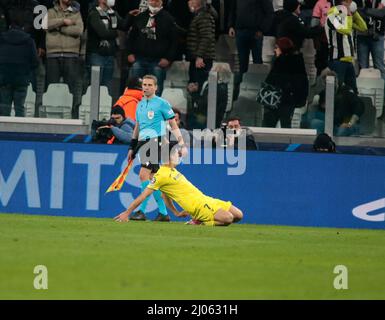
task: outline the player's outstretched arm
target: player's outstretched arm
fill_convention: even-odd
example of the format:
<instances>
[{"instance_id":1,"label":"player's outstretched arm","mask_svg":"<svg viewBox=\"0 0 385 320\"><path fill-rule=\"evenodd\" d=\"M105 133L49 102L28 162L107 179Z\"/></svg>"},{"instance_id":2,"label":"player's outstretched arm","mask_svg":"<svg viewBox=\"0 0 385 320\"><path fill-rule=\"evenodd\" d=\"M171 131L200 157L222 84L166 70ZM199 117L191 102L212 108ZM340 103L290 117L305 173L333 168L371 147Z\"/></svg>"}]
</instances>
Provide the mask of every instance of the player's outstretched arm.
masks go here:
<instances>
[{"instance_id":1,"label":"player's outstretched arm","mask_svg":"<svg viewBox=\"0 0 385 320\"><path fill-rule=\"evenodd\" d=\"M127 222L129 216L132 212L134 210L149 196L153 193L153 190L146 188L130 205L126 210L115 217L114 218L115 221L120 222Z\"/></svg>"},{"instance_id":2,"label":"player's outstretched arm","mask_svg":"<svg viewBox=\"0 0 385 320\"><path fill-rule=\"evenodd\" d=\"M172 200L168 196L163 193L163 198L167 207L172 211L175 216L180 217L185 217L189 215L190 214L185 211L183 211L179 212L176 208Z\"/></svg>"}]
</instances>

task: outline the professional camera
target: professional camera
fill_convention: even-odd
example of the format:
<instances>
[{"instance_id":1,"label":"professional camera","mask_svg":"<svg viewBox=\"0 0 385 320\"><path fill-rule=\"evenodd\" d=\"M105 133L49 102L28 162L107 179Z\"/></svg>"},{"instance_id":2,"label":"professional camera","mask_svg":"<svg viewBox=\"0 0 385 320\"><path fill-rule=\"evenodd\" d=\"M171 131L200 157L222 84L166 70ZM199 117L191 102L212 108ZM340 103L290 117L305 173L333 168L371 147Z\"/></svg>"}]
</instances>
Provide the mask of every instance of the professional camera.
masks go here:
<instances>
[{"instance_id":1,"label":"professional camera","mask_svg":"<svg viewBox=\"0 0 385 320\"><path fill-rule=\"evenodd\" d=\"M98 143L105 143L113 137L113 134L110 128L104 128L98 129L101 127L113 125L111 126L115 126L117 123L115 119L111 118L112 119L99 121L97 120L93 120L91 127L91 133L92 141Z\"/></svg>"}]
</instances>

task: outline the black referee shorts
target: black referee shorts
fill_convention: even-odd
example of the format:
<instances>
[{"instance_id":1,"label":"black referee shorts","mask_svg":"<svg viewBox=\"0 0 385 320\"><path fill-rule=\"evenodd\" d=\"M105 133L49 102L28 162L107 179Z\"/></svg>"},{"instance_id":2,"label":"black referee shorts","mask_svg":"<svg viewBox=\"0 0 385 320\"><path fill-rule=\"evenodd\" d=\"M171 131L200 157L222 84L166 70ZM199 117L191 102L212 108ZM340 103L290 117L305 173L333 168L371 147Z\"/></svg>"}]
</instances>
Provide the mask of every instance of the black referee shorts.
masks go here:
<instances>
[{"instance_id":1,"label":"black referee shorts","mask_svg":"<svg viewBox=\"0 0 385 320\"><path fill-rule=\"evenodd\" d=\"M162 153L162 145L169 144L165 137L157 137L155 138L147 139L142 141L138 141L138 144L135 151L135 154L139 154L140 161L141 163L141 167L151 170L153 172L157 172L159 168L159 164L161 163L162 156L161 151ZM163 150L167 150L165 147Z\"/></svg>"}]
</instances>

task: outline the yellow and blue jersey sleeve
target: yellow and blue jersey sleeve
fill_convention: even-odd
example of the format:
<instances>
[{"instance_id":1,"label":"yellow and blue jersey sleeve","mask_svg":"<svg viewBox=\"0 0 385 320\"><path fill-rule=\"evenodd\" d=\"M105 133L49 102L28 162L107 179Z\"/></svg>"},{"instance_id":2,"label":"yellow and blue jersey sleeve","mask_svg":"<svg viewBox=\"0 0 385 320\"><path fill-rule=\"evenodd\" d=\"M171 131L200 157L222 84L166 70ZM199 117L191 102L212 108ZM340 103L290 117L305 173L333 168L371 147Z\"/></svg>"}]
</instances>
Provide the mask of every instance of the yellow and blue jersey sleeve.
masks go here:
<instances>
[{"instance_id":1,"label":"yellow and blue jersey sleeve","mask_svg":"<svg viewBox=\"0 0 385 320\"><path fill-rule=\"evenodd\" d=\"M164 182L164 178L160 173L156 173L150 181L150 182L147 187L150 189L157 191L158 190L161 188L165 181Z\"/></svg>"}]
</instances>

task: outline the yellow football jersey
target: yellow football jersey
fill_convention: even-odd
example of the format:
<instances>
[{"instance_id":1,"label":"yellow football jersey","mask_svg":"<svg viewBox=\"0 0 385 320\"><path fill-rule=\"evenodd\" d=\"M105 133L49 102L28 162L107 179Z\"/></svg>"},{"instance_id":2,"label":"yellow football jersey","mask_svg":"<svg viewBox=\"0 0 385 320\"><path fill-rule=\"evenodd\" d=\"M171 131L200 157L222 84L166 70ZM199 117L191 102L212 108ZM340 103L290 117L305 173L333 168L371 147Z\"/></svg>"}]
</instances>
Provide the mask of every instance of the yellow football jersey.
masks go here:
<instances>
[{"instance_id":1,"label":"yellow football jersey","mask_svg":"<svg viewBox=\"0 0 385 320\"><path fill-rule=\"evenodd\" d=\"M153 190L160 190L170 198L176 202L185 210L192 213L198 208L205 199L205 195L197 188L190 182L179 172L175 168L171 168L166 166L160 166L160 168L157 172L153 177L148 187Z\"/></svg>"}]
</instances>

